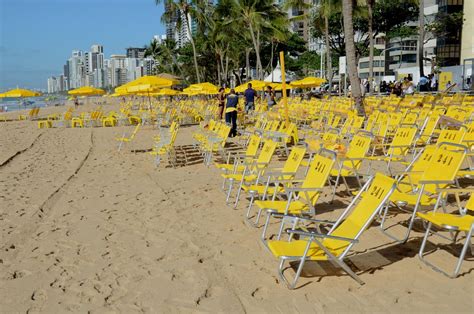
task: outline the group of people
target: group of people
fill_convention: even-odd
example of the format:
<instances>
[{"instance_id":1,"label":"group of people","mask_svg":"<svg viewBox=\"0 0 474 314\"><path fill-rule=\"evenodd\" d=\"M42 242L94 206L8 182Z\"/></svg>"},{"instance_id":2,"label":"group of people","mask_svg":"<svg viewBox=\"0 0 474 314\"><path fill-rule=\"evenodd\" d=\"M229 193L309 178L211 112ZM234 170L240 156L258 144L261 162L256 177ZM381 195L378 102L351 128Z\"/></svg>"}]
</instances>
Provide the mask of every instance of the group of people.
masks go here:
<instances>
[{"instance_id":1,"label":"group of people","mask_svg":"<svg viewBox=\"0 0 474 314\"><path fill-rule=\"evenodd\" d=\"M225 89L221 87L217 96L219 109L219 118L222 119L225 111L225 122L231 125L231 130L229 136L233 137L237 135L237 118L239 97L233 88L226 96ZM245 113L247 114L255 109L255 101L261 97L256 90L252 88L252 84L249 83L243 95L245 103ZM267 86L263 97L265 98L269 111L276 103L275 93L271 86Z\"/></svg>"},{"instance_id":2,"label":"group of people","mask_svg":"<svg viewBox=\"0 0 474 314\"><path fill-rule=\"evenodd\" d=\"M414 94L417 89L421 92L429 92L438 90L438 82L433 74L429 74L428 76L422 76L419 81L418 86L413 82L413 76L409 75L405 77L400 81L391 82L382 81L380 84L380 92L383 94L393 94L398 96L409 95Z\"/></svg>"}]
</instances>

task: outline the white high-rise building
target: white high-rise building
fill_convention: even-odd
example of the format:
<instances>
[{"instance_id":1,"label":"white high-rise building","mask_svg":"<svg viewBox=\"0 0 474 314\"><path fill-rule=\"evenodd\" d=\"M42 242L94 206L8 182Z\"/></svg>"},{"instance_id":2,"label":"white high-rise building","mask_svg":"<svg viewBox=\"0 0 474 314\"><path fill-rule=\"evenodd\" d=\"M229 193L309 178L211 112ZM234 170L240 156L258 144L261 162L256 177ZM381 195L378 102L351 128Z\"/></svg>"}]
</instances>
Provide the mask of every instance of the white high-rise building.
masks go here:
<instances>
[{"instance_id":1,"label":"white high-rise building","mask_svg":"<svg viewBox=\"0 0 474 314\"><path fill-rule=\"evenodd\" d=\"M124 55L111 55L110 63L111 73L111 86L116 87L114 86L119 86L125 84L127 81L127 76L125 62L126 56Z\"/></svg>"},{"instance_id":2,"label":"white high-rise building","mask_svg":"<svg viewBox=\"0 0 474 314\"><path fill-rule=\"evenodd\" d=\"M47 79L47 87L48 93L54 93L61 92L66 90L66 81L64 76L62 75L56 76L58 77L53 76Z\"/></svg>"},{"instance_id":3,"label":"white high-rise building","mask_svg":"<svg viewBox=\"0 0 474 314\"><path fill-rule=\"evenodd\" d=\"M84 68L83 64L84 60L83 56L83 52L79 50L74 50L70 59L68 60L69 72L70 77L69 78L70 88L72 89L77 88L83 86L83 72Z\"/></svg>"}]
</instances>

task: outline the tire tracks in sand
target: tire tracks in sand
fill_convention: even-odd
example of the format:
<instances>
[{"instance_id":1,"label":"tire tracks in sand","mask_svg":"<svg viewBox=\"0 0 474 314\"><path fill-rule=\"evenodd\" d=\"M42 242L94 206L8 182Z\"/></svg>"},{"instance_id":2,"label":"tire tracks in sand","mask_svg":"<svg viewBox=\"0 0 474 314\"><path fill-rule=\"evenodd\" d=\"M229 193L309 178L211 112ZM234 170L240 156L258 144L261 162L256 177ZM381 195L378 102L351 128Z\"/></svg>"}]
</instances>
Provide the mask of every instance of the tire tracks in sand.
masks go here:
<instances>
[{"instance_id":1,"label":"tire tracks in sand","mask_svg":"<svg viewBox=\"0 0 474 314\"><path fill-rule=\"evenodd\" d=\"M89 158L94 148L94 133L91 128L89 143L90 142L88 150L77 166L73 171L73 173L69 176L52 192L46 198L30 216L27 220L16 226L16 236L13 237L2 243L6 251L10 248L14 248L20 246L30 239L33 234L34 234L41 224L39 222L44 221L48 214L48 209L52 209L56 202L61 196L68 184L75 178ZM29 150L39 139L44 133L41 133L28 148L18 152L18 153L11 157L9 163L15 160L15 156L18 156ZM10 260L15 260L20 250L15 250L9 257Z\"/></svg>"},{"instance_id":2,"label":"tire tracks in sand","mask_svg":"<svg viewBox=\"0 0 474 314\"><path fill-rule=\"evenodd\" d=\"M24 153L28 150L32 148L39 139L43 136L44 132L43 132L39 134L35 137L35 138L30 145L23 149L18 151L9 157L1 163L0 164L0 169L7 165L11 162L17 157Z\"/></svg>"}]
</instances>

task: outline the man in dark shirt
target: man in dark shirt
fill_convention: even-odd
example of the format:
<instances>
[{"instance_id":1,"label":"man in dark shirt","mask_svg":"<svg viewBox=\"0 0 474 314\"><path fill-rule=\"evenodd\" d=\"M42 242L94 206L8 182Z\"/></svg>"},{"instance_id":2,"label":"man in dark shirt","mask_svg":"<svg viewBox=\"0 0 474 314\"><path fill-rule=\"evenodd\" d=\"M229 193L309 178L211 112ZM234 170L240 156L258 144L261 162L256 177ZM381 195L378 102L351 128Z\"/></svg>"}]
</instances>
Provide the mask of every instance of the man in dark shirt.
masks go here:
<instances>
[{"instance_id":1,"label":"man in dark shirt","mask_svg":"<svg viewBox=\"0 0 474 314\"><path fill-rule=\"evenodd\" d=\"M234 89L231 89L229 94L227 97L226 110L225 119L227 124L231 124L231 130L229 136L234 138L237 134L237 113L238 97L236 94Z\"/></svg>"},{"instance_id":2,"label":"man in dark shirt","mask_svg":"<svg viewBox=\"0 0 474 314\"><path fill-rule=\"evenodd\" d=\"M256 95L256 91L252 88L252 84L250 83L249 83L247 88L244 93L245 101L245 110L247 114L250 110L254 110L254 104Z\"/></svg>"}]
</instances>

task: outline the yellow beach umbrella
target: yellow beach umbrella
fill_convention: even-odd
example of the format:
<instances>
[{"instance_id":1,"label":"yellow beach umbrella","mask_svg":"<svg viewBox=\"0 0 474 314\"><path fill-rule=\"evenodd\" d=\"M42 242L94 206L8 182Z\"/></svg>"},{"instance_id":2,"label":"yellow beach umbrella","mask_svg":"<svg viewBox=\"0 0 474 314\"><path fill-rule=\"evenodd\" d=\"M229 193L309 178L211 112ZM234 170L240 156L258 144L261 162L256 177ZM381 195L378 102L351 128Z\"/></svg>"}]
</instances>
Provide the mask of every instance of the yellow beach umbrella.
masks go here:
<instances>
[{"instance_id":1,"label":"yellow beach umbrella","mask_svg":"<svg viewBox=\"0 0 474 314\"><path fill-rule=\"evenodd\" d=\"M215 85L211 83L207 82L203 82L205 83L193 84L191 85L187 88L185 90L189 91L195 94L217 94L219 88Z\"/></svg>"},{"instance_id":2,"label":"yellow beach umbrella","mask_svg":"<svg viewBox=\"0 0 474 314\"><path fill-rule=\"evenodd\" d=\"M157 95L164 96L168 96L175 95L179 94L179 91L167 88L164 88L160 90L157 94Z\"/></svg>"},{"instance_id":3,"label":"yellow beach umbrella","mask_svg":"<svg viewBox=\"0 0 474 314\"><path fill-rule=\"evenodd\" d=\"M326 80L321 78L313 77L307 77L303 79L291 82L290 85L291 87L300 88L306 88L317 87L321 85L326 82Z\"/></svg>"},{"instance_id":4,"label":"yellow beach umbrella","mask_svg":"<svg viewBox=\"0 0 474 314\"><path fill-rule=\"evenodd\" d=\"M246 90L249 83L252 84L252 88L256 90L263 90L265 87L267 83L263 81L257 80L252 80L248 82L240 85L235 88L235 91L238 92L243 92Z\"/></svg>"},{"instance_id":5,"label":"yellow beach umbrella","mask_svg":"<svg viewBox=\"0 0 474 314\"><path fill-rule=\"evenodd\" d=\"M79 88L69 91L68 94L75 96L87 96L100 95L104 95L106 92L103 90L88 86L83 87Z\"/></svg>"},{"instance_id":6,"label":"yellow beach umbrella","mask_svg":"<svg viewBox=\"0 0 474 314\"><path fill-rule=\"evenodd\" d=\"M143 76L133 81L116 88L114 92L133 94L143 92L157 92L160 88L170 87L175 84L173 80L155 76Z\"/></svg>"},{"instance_id":7,"label":"yellow beach umbrella","mask_svg":"<svg viewBox=\"0 0 474 314\"><path fill-rule=\"evenodd\" d=\"M199 95L201 92L202 91L198 89L194 89L190 87L183 89L183 94L185 94L189 96L194 95Z\"/></svg>"},{"instance_id":8,"label":"yellow beach umbrella","mask_svg":"<svg viewBox=\"0 0 474 314\"><path fill-rule=\"evenodd\" d=\"M13 89L2 94L0 94L0 97L5 98L5 97L14 98L33 97L39 96L42 94L37 92L29 90L16 88L18 89Z\"/></svg>"},{"instance_id":9,"label":"yellow beach umbrella","mask_svg":"<svg viewBox=\"0 0 474 314\"><path fill-rule=\"evenodd\" d=\"M267 81L266 86L268 86L272 87L273 90L277 91L281 91L282 89L282 84L280 83L272 83L268 82Z\"/></svg>"}]
</instances>

